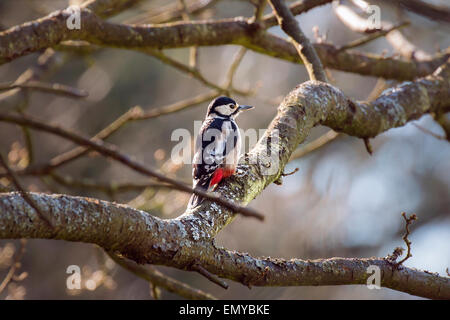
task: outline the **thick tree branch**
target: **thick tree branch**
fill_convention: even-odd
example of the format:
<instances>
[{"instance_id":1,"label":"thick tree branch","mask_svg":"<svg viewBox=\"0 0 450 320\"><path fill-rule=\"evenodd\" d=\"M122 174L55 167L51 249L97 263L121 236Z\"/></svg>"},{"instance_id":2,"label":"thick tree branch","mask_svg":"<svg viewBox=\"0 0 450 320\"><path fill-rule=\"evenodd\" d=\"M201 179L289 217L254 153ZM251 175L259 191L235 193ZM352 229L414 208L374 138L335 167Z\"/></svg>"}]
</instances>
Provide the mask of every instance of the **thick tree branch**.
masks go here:
<instances>
[{"instance_id":1,"label":"thick tree branch","mask_svg":"<svg viewBox=\"0 0 450 320\"><path fill-rule=\"evenodd\" d=\"M108 23L102 20L88 9L81 9L81 17L82 25L80 30L69 30L65 24L71 13L67 10L57 11L46 17L11 28L0 33L0 65L27 54L51 47L67 40L84 40L97 45L135 50L175 48L195 46L210 46L230 44L241 45L261 53L291 61L301 62L294 46L287 41L263 32L263 28L258 23L241 17L216 21L179 22L159 25L144 25L138 26ZM430 74L435 68L446 60L450 53L446 52L426 61L405 61L358 53L337 52L337 48L327 44L317 44L315 47L320 58L326 67L334 68L339 70L402 80Z\"/></svg>"},{"instance_id":2,"label":"thick tree branch","mask_svg":"<svg viewBox=\"0 0 450 320\"><path fill-rule=\"evenodd\" d=\"M192 265L200 265L210 273L251 285L283 286L292 285L321 285L364 284L367 278L367 266L372 265L379 266L382 272L382 286L424 297L450 299L450 279L404 267L397 270L390 262L383 259L353 259L335 258L310 261L257 258L215 247L214 236L236 217L233 212L222 206L208 201L175 219L164 220L125 206L92 199L59 195L34 194L30 195L51 217L56 229L49 228L18 193L0 194L0 238L44 238L95 243L109 251L117 252L140 263L162 264L184 270L193 270ZM284 100L279 107L277 116L270 125L266 133L239 166L237 174L221 183L217 190L224 198L246 204L258 195L268 185L279 178L296 147L303 142L315 125L322 124L336 130L361 138L373 137L391 128L400 126L429 112L449 112L450 86L450 62L431 75L413 82L408 82L385 92L373 102L353 102L338 89L326 83L310 81L296 87Z\"/></svg>"},{"instance_id":3,"label":"thick tree branch","mask_svg":"<svg viewBox=\"0 0 450 320\"><path fill-rule=\"evenodd\" d=\"M32 194L33 199L52 214L52 218L57 224L57 232L50 229L40 220L36 218L35 213L18 193L0 194L0 238L43 238L96 243L109 251L120 252L137 261L161 264L191 271L192 263L200 262L205 270L219 276L237 281L249 286L302 286L365 284L369 275L366 269L371 265L379 266L381 273L381 286L423 297L441 299L450 299L450 279L405 267L398 268L382 258L360 259L336 258L311 260L291 259L255 258L247 254L230 251L215 247L211 242L198 239L203 236L203 229L213 227L207 221L199 218L163 220L125 206L87 198L39 194Z\"/></svg>"}]
</instances>

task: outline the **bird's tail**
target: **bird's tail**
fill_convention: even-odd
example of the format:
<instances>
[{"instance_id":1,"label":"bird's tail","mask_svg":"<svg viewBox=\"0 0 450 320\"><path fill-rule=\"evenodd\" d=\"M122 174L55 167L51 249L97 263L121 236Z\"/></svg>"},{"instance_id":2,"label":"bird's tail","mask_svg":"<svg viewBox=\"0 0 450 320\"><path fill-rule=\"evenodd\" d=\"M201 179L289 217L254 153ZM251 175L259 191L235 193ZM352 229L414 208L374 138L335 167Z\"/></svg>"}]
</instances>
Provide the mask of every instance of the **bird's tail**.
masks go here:
<instances>
[{"instance_id":1,"label":"bird's tail","mask_svg":"<svg viewBox=\"0 0 450 320\"><path fill-rule=\"evenodd\" d=\"M192 195L189 201L189 206L190 208L194 208L200 205L204 200L204 198L196 194L192 194Z\"/></svg>"},{"instance_id":2,"label":"bird's tail","mask_svg":"<svg viewBox=\"0 0 450 320\"><path fill-rule=\"evenodd\" d=\"M211 185L210 186L211 178L208 179L200 180L195 183L194 187L195 189L199 189L206 192L210 192L214 191L217 186L217 184ZM202 204L205 199L205 198L196 194L193 194L190 199L189 202L189 208L194 208Z\"/></svg>"}]
</instances>

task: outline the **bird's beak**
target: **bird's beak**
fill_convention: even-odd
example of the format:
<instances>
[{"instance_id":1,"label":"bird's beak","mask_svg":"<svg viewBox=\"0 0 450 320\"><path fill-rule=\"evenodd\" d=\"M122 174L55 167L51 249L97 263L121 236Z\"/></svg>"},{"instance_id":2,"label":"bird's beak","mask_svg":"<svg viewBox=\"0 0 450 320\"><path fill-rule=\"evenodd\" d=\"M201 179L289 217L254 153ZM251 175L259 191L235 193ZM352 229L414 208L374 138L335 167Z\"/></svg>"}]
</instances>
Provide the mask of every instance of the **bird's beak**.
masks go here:
<instances>
[{"instance_id":1,"label":"bird's beak","mask_svg":"<svg viewBox=\"0 0 450 320\"><path fill-rule=\"evenodd\" d=\"M239 109L240 111L252 109L254 108L253 106L245 105L239 105Z\"/></svg>"}]
</instances>

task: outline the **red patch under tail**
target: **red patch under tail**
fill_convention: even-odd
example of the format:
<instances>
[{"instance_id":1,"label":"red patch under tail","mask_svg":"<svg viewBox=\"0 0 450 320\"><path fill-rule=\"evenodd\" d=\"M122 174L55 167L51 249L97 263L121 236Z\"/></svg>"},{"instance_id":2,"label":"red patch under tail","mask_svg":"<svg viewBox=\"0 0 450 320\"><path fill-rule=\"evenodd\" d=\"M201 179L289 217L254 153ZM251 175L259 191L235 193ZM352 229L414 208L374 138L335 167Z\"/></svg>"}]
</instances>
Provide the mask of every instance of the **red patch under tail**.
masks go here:
<instances>
[{"instance_id":1,"label":"red patch under tail","mask_svg":"<svg viewBox=\"0 0 450 320\"><path fill-rule=\"evenodd\" d=\"M218 184L224 177L224 172L222 168L218 168L214 173L209 184L208 191L213 191Z\"/></svg>"}]
</instances>

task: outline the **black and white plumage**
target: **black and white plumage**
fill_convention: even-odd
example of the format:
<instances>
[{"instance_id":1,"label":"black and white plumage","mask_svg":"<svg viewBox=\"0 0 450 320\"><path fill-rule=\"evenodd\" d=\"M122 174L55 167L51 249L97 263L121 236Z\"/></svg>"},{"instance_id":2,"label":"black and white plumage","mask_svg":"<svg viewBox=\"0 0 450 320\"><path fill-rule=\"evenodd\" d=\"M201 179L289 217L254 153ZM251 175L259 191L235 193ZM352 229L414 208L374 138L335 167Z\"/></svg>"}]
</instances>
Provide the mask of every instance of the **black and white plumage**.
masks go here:
<instances>
[{"instance_id":1,"label":"black and white plumage","mask_svg":"<svg viewBox=\"0 0 450 320\"><path fill-rule=\"evenodd\" d=\"M215 99L209 104L206 116L196 140L195 145L195 154L193 160L193 187L201 189L205 191L214 191L220 181L234 174L239 158L241 146L241 137L235 119L241 111L251 109L251 106L239 105L231 98L222 96ZM203 198L195 194L190 198L190 206L194 207L202 203Z\"/></svg>"}]
</instances>

